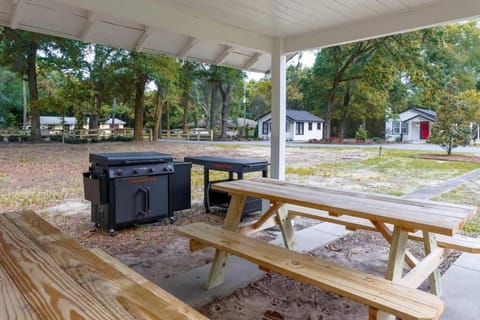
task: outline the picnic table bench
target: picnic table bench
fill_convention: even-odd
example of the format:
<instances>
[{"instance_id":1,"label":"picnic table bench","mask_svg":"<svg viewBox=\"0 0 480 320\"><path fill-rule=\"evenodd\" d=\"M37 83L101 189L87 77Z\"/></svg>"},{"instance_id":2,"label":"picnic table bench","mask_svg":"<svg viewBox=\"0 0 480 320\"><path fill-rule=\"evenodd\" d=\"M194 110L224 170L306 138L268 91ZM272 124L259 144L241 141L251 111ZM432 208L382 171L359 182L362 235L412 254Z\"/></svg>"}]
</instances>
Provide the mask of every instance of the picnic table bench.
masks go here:
<instances>
[{"instance_id":1,"label":"picnic table bench","mask_svg":"<svg viewBox=\"0 0 480 320\"><path fill-rule=\"evenodd\" d=\"M0 301L0 314L2 319L113 319L203 319L208 319L186 304L168 293L99 249L87 250L31 211L0 214L0 289L2 297Z\"/></svg>"},{"instance_id":2,"label":"picnic table bench","mask_svg":"<svg viewBox=\"0 0 480 320\"><path fill-rule=\"evenodd\" d=\"M447 249L439 246L436 238L437 234L452 238L459 232L469 218L476 214L476 208L472 207L427 201L406 200L382 195L334 190L314 187L265 178L218 183L213 188L229 193L232 197L222 229L200 224L195 224L179 228L178 232L191 239L191 249L195 250L210 246L217 248L207 284L207 289L222 283L229 253L251 260L264 269L271 270L360 302L370 307L370 319L389 318L393 315L405 319L438 319L443 310L443 303L437 295L441 294L438 267L447 254ZM296 243L291 220L300 210L289 214L288 207L292 205L325 212L330 216L338 218L347 217L369 221L372 228L381 233L390 244L390 252L384 279L343 267L287 249L295 249ZM239 225L241 214L246 197L254 197L269 200L271 205L255 222L243 226ZM277 247L249 237L245 234L261 230L276 224L280 227L286 248ZM406 245L409 233L421 231L421 239L424 243L426 256L420 261L408 252ZM416 289L428 277L433 295ZM407 274L402 274L405 260L411 268Z\"/></svg>"}]
</instances>

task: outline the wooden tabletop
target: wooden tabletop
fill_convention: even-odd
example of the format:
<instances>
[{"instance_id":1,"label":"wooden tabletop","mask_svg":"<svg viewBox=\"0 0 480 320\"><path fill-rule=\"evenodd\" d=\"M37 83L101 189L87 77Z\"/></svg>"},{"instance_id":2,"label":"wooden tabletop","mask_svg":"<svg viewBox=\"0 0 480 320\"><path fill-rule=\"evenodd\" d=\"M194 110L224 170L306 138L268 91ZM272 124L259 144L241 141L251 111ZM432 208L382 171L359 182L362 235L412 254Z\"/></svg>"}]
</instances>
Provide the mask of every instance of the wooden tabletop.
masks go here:
<instances>
[{"instance_id":1,"label":"wooden tabletop","mask_svg":"<svg viewBox=\"0 0 480 320\"><path fill-rule=\"evenodd\" d=\"M409 200L391 196L359 192L346 191L305 185L266 178L256 178L248 180L239 180L212 184L212 189L224 191L232 195L242 195L265 199L272 202L293 204L327 211L334 215L348 215L385 223L389 223L410 230L420 230L452 236L462 229L468 219L475 215L477 208L469 206L451 204L433 201Z\"/></svg>"},{"instance_id":2,"label":"wooden tabletop","mask_svg":"<svg viewBox=\"0 0 480 320\"><path fill-rule=\"evenodd\" d=\"M7 319L140 319L208 319L192 308L169 294L154 284L107 255L99 255L85 249L31 211L0 214L0 297L0 319Z\"/></svg>"}]
</instances>

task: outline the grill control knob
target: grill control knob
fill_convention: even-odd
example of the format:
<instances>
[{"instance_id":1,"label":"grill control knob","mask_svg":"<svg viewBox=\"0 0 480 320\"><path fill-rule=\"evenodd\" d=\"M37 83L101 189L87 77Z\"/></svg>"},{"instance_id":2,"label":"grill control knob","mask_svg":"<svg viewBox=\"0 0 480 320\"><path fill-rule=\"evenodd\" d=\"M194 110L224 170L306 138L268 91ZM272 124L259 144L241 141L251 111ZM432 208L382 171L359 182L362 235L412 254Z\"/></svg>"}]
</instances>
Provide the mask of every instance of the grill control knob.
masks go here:
<instances>
[{"instance_id":1,"label":"grill control knob","mask_svg":"<svg viewBox=\"0 0 480 320\"><path fill-rule=\"evenodd\" d=\"M136 169L134 169L133 172L133 174L138 174L138 170Z\"/></svg>"},{"instance_id":2,"label":"grill control knob","mask_svg":"<svg viewBox=\"0 0 480 320\"><path fill-rule=\"evenodd\" d=\"M149 172L152 173L155 171L155 168L151 167L153 168L149 168Z\"/></svg>"},{"instance_id":3,"label":"grill control knob","mask_svg":"<svg viewBox=\"0 0 480 320\"><path fill-rule=\"evenodd\" d=\"M173 166L171 165L167 165L164 169L164 171L169 172L173 172Z\"/></svg>"},{"instance_id":4,"label":"grill control knob","mask_svg":"<svg viewBox=\"0 0 480 320\"><path fill-rule=\"evenodd\" d=\"M117 169L115 173L116 173L117 176L121 176L123 174L123 170L119 169Z\"/></svg>"}]
</instances>

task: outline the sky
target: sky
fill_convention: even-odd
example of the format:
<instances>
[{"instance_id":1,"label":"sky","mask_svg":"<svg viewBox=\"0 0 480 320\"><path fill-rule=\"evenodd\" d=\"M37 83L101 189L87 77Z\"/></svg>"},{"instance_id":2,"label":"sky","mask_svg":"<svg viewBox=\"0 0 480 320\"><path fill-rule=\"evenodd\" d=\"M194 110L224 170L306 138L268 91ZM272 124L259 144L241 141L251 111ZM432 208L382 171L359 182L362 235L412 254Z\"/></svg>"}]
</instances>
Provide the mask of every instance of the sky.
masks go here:
<instances>
[{"instance_id":1,"label":"sky","mask_svg":"<svg viewBox=\"0 0 480 320\"><path fill-rule=\"evenodd\" d=\"M304 67L312 67L314 63L315 59L316 52L319 50L317 49L318 50L313 50L303 51L302 54L301 62ZM249 80L252 79L257 81L263 78L264 77L264 73L251 72L247 72L247 76ZM288 62L291 63L297 63L298 59L296 56L292 61Z\"/></svg>"}]
</instances>

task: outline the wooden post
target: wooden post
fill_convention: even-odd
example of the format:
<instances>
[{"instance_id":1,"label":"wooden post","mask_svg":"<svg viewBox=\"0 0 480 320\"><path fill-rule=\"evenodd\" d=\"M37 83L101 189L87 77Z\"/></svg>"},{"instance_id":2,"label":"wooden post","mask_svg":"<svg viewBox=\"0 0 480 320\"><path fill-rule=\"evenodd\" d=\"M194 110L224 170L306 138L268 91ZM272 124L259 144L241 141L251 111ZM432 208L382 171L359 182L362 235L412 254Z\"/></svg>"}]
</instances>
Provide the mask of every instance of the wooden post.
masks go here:
<instances>
[{"instance_id":1,"label":"wooden post","mask_svg":"<svg viewBox=\"0 0 480 320\"><path fill-rule=\"evenodd\" d=\"M279 226L281 231L285 246L287 249L294 250L296 249L296 241L294 232L291 220L291 218L288 214L288 210L283 206L277 209L276 212L279 222Z\"/></svg>"},{"instance_id":2,"label":"wooden post","mask_svg":"<svg viewBox=\"0 0 480 320\"><path fill-rule=\"evenodd\" d=\"M440 297L441 293L440 270L436 268L429 277L429 281L431 293ZM436 240L435 235L429 232L425 231L423 231L423 235L425 251L426 255L430 254L431 252L437 248L437 244Z\"/></svg>"},{"instance_id":3,"label":"wooden post","mask_svg":"<svg viewBox=\"0 0 480 320\"><path fill-rule=\"evenodd\" d=\"M224 222L223 227L226 230L238 232L238 228L243 211L244 206L246 198L246 196L242 195L232 195L232 196L227 212ZM209 278L206 285L206 289L209 289L219 285L223 282L226 268L228 260L228 254L217 249L215 255L210 272Z\"/></svg>"}]
</instances>

